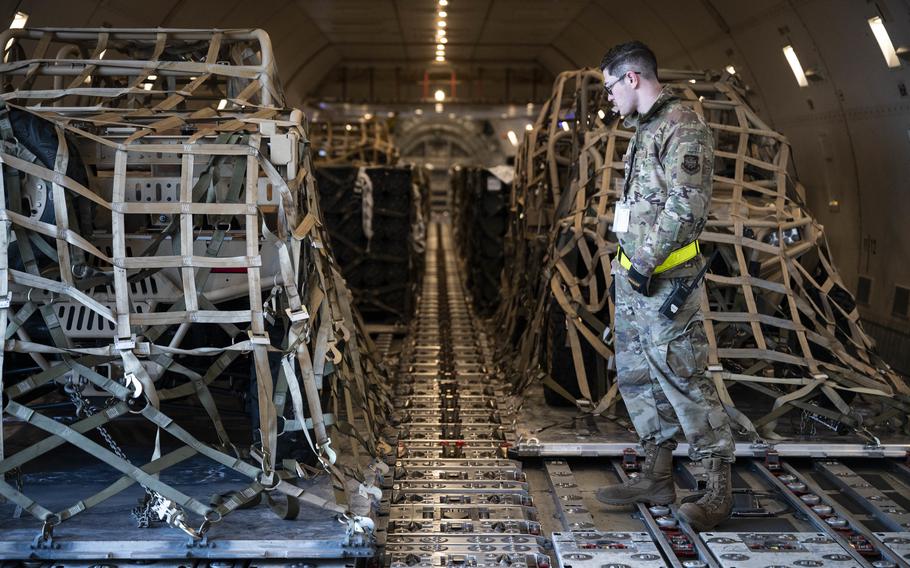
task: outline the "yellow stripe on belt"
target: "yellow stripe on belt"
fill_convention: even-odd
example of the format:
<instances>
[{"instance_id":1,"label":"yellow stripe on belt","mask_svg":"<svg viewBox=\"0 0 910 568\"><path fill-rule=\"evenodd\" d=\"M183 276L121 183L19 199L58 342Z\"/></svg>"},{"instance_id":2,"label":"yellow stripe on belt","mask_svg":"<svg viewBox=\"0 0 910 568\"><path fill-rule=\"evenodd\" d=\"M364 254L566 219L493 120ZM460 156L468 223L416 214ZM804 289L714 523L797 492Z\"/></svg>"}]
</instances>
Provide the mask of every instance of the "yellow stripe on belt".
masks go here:
<instances>
[{"instance_id":1,"label":"yellow stripe on belt","mask_svg":"<svg viewBox=\"0 0 910 568\"><path fill-rule=\"evenodd\" d=\"M663 263L654 270L652 274L658 274L667 271L693 259L700 254L700 247L697 240L671 252ZM620 264L628 271L632 266L631 260L626 255L620 247L618 253Z\"/></svg>"}]
</instances>

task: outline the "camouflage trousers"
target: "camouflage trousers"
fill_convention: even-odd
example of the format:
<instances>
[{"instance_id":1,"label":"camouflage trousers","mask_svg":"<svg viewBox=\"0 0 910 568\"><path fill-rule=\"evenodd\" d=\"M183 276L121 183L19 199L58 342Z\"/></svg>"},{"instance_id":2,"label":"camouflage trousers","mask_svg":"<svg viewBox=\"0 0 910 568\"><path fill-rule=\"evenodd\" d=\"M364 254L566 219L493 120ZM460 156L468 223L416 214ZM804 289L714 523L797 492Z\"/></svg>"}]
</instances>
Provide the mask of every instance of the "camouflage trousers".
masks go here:
<instances>
[{"instance_id":1,"label":"camouflage trousers","mask_svg":"<svg viewBox=\"0 0 910 568\"><path fill-rule=\"evenodd\" d=\"M706 376L707 356L707 343L699 301L700 289L692 293L675 319L671 320L660 314L659 309L673 288L673 278L655 279L652 283L652 296L646 297L634 291L626 280L626 271L614 261L613 272L616 283L615 351L618 386L630 417L642 442L662 443L673 440L681 430L690 446L690 458L698 460L710 457L718 457L731 462L734 458L734 443L728 417L719 400L713 382Z\"/></svg>"}]
</instances>

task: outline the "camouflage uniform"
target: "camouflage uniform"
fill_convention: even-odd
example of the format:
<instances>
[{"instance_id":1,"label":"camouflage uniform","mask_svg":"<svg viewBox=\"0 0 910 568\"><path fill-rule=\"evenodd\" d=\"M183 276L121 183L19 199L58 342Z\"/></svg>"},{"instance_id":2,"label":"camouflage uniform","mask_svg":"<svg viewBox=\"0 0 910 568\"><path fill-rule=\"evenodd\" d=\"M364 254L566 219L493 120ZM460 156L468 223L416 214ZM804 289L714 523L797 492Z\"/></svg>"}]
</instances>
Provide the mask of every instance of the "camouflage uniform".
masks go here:
<instances>
[{"instance_id":1,"label":"camouflage uniform","mask_svg":"<svg viewBox=\"0 0 910 568\"><path fill-rule=\"evenodd\" d=\"M716 457L733 462L734 446L728 417L720 403L714 385L706 375L707 343L699 302L700 290L692 294L672 321L658 312L677 279L689 280L705 262L700 256L675 268L652 276L651 295L647 297L633 290L627 279L626 271L615 258L611 267L616 284L615 344L619 389L641 440L659 444L672 440L681 429L690 444L692 459ZM629 116L624 124L637 130L625 156L625 187L621 203L629 205L631 213L628 231L617 234L621 247L639 273L648 276L675 250L695 240L706 223L711 194L713 167L713 136L705 121L682 103L666 87L647 114Z\"/></svg>"}]
</instances>

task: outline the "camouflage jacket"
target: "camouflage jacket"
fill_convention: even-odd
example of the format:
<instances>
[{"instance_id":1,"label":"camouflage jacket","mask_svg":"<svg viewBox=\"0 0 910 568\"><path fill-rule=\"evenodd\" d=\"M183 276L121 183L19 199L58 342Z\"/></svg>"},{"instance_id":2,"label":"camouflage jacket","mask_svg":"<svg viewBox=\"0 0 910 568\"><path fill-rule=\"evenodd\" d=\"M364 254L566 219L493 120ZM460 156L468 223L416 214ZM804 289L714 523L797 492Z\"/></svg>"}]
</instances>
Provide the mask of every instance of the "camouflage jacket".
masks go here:
<instances>
[{"instance_id":1,"label":"camouflage jacket","mask_svg":"<svg viewBox=\"0 0 910 568\"><path fill-rule=\"evenodd\" d=\"M625 126L636 128L636 132L623 159L625 163L625 182L621 202L630 207L629 230L617 235L623 250L639 273L649 275L664 262L671 252L695 240L706 223L711 195L714 163L714 142L712 132L702 117L681 102L666 86L652 107L643 116L636 113L626 118ZM698 257L659 276L685 276L697 271L703 261Z\"/></svg>"}]
</instances>

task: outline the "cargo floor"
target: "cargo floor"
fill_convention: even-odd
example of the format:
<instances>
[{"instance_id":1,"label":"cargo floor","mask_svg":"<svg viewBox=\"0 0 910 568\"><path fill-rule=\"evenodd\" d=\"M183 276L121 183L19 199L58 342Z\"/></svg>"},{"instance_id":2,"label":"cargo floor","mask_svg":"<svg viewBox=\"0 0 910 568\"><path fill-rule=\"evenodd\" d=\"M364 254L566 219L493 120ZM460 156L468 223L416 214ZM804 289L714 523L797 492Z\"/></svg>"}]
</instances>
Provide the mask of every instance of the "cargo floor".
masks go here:
<instances>
[{"instance_id":1,"label":"cargo floor","mask_svg":"<svg viewBox=\"0 0 910 568\"><path fill-rule=\"evenodd\" d=\"M140 486L133 487L61 524L54 531L54 538L50 545L37 550L31 547L33 541L40 533L42 525L26 513L14 519L14 506L9 503L0 505L0 558L100 559L275 558L337 558L373 555L373 548L349 548L342 545L346 541L345 526L324 511L314 507L302 505L296 520L281 520L266 506L238 510L211 528L204 543L195 543L186 535L162 523L140 529L130 512L144 494ZM64 455L56 468L37 474L25 474L23 481L37 501L51 510L61 510L101 490L120 477L111 468L98 464L80 464L77 469ZM207 503L212 496L243 489L245 479L227 468L201 458L191 458L161 473L161 479L184 493ZM322 477L310 482L309 492L328 498L332 489L327 478ZM83 453L78 459L86 460Z\"/></svg>"}]
</instances>

